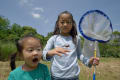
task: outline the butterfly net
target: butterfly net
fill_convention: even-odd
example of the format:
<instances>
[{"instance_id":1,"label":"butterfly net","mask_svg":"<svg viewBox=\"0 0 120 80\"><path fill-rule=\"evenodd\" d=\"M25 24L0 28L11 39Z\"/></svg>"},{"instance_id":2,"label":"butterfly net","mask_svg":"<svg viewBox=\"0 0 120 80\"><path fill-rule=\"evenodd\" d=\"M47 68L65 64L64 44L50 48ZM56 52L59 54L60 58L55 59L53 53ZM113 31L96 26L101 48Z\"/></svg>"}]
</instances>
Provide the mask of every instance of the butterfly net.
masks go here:
<instances>
[{"instance_id":1,"label":"butterfly net","mask_svg":"<svg viewBox=\"0 0 120 80\"><path fill-rule=\"evenodd\" d=\"M79 28L81 33L82 33L83 37L85 37L83 47L82 53L86 56L89 57L89 58L94 56L94 50L95 46L97 48L96 51L97 49L97 54L96 54L98 58L100 55L98 45L98 43L99 41L104 42L106 42L110 40L111 39L112 29L111 23L109 19L106 15L96 12L91 12L93 13L87 13L89 14L85 15L80 23L80 24ZM96 45L94 41L98 41L96 43Z\"/></svg>"}]
</instances>

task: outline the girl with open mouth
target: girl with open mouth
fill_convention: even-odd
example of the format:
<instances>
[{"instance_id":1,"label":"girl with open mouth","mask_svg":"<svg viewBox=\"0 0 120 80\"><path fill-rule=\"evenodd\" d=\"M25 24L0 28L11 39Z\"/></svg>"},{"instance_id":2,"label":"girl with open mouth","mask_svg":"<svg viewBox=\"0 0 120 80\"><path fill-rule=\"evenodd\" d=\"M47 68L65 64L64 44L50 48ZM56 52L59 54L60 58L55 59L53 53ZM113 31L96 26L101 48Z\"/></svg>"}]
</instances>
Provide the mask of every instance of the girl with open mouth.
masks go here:
<instances>
[{"instance_id":1,"label":"girl with open mouth","mask_svg":"<svg viewBox=\"0 0 120 80\"><path fill-rule=\"evenodd\" d=\"M41 60L42 56L42 46L39 39L33 36L26 36L22 38L23 39L18 40L17 45L16 44L18 52L12 55L11 58L11 63L10 61L11 69L14 71L11 71L9 76L8 79L9 80L51 80L50 77L50 76L47 66L38 62ZM19 67L15 69L15 58L18 53L22 58L23 58L25 63L21 66L19 66Z\"/></svg>"}]
</instances>

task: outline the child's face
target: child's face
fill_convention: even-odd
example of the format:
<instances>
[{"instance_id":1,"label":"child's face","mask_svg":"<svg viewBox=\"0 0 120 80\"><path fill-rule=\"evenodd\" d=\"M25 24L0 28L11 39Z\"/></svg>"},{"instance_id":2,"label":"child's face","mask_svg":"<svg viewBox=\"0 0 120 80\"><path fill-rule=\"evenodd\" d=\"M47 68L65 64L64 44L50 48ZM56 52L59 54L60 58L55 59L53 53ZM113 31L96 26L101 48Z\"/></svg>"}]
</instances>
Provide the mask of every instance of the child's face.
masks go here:
<instances>
[{"instance_id":1,"label":"child's face","mask_svg":"<svg viewBox=\"0 0 120 80\"><path fill-rule=\"evenodd\" d=\"M33 38L29 38L28 40L27 38L25 42L24 40L23 47L23 51L22 49L23 55L23 57L25 61L25 63L28 67L32 67L33 68L37 67L38 64L40 60L42 55L42 51L41 46L39 40Z\"/></svg>"},{"instance_id":2,"label":"child's face","mask_svg":"<svg viewBox=\"0 0 120 80\"><path fill-rule=\"evenodd\" d=\"M69 34L72 28L72 20L70 15L68 14L61 14L60 19L59 17L58 25L61 32L61 34Z\"/></svg>"}]
</instances>

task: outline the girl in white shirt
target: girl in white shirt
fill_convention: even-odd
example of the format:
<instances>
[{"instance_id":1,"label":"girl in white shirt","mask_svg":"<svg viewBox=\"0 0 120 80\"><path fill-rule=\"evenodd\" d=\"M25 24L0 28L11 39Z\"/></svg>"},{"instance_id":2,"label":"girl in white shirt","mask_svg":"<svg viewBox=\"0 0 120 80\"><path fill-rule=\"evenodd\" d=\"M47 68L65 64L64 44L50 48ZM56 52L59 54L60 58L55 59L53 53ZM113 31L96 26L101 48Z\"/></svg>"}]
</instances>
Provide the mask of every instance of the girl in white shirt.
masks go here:
<instances>
[{"instance_id":1,"label":"girl in white shirt","mask_svg":"<svg viewBox=\"0 0 120 80\"><path fill-rule=\"evenodd\" d=\"M81 52L80 42L80 38L78 37L77 36L76 24L71 13L67 11L63 11L65 12L60 13L56 22L55 27L53 34L54 34L48 41L43 51L43 59L46 60L50 60L52 62L51 67L51 74L52 80L79 80L79 76L80 70L79 65L77 61L77 59L83 60L82 61L85 65L91 67L94 63L94 65L98 65L99 63L99 58L91 58L89 59L83 56Z\"/></svg>"}]
</instances>

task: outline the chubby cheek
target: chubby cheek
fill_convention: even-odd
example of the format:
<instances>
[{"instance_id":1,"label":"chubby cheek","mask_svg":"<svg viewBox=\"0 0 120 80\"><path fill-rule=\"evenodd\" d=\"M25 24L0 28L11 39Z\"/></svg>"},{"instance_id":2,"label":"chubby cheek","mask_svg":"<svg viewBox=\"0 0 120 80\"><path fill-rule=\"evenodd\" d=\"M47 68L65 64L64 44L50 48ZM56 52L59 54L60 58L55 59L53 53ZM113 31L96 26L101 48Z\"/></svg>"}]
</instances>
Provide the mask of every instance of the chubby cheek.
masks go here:
<instances>
[{"instance_id":1,"label":"chubby cheek","mask_svg":"<svg viewBox=\"0 0 120 80\"><path fill-rule=\"evenodd\" d=\"M32 60L33 59L29 56L23 56L24 60L28 62Z\"/></svg>"},{"instance_id":2,"label":"chubby cheek","mask_svg":"<svg viewBox=\"0 0 120 80\"><path fill-rule=\"evenodd\" d=\"M31 59L32 55L25 53L24 52L23 57L25 61L29 60L28 61Z\"/></svg>"},{"instance_id":3,"label":"chubby cheek","mask_svg":"<svg viewBox=\"0 0 120 80\"><path fill-rule=\"evenodd\" d=\"M37 56L39 56L39 60L43 59L42 58L42 54L41 53Z\"/></svg>"},{"instance_id":4,"label":"chubby cheek","mask_svg":"<svg viewBox=\"0 0 120 80\"><path fill-rule=\"evenodd\" d=\"M69 31L73 30L72 29L72 25L70 26L69 27Z\"/></svg>"}]
</instances>

